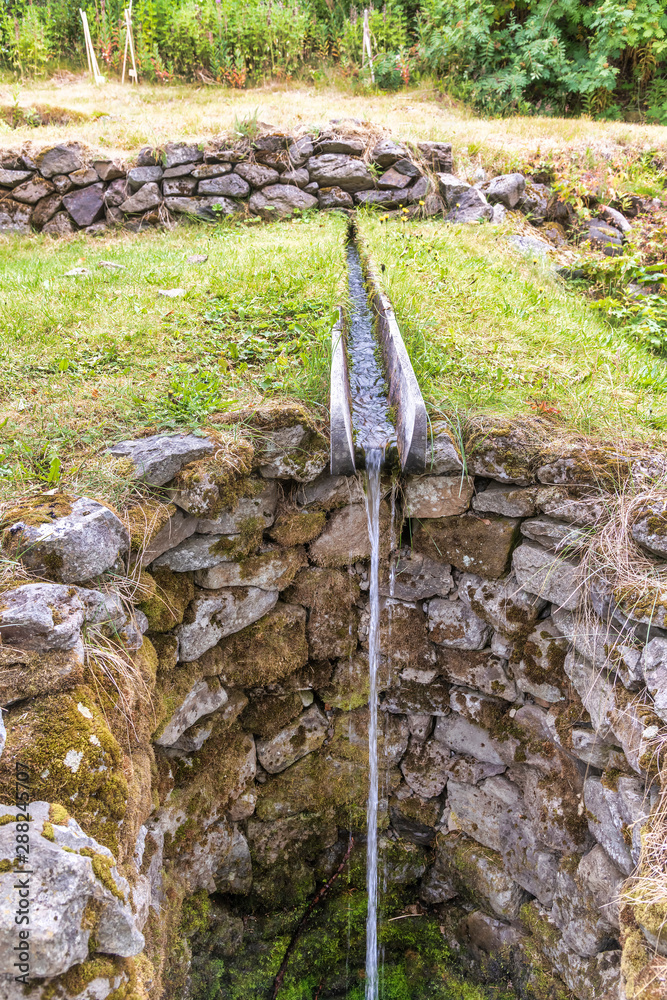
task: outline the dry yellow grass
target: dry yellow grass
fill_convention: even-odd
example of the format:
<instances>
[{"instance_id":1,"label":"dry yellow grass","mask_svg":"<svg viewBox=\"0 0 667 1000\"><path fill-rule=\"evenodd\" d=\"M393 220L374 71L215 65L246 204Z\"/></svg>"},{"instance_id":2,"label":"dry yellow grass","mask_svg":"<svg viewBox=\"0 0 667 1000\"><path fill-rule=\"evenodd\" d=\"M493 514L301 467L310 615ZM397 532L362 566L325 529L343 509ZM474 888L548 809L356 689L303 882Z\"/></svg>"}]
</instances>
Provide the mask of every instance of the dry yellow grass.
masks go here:
<instances>
[{"instance_id":1,"label":"dry yellow grass","mask_svg":"<svg viewBox=\"0 0 667 1000\"><path fill-rule=\"evenodd\" d=\"M393 94L354 93L334 85L322 89L294 84L274 84L242 91L197 85L155 85L123 86L113 81L97 89L82 76L71 82L41 81L26 84L17 95L11 84L0 85L0 104L11 105L16 101L23 109L49 106L77 111L89 117L87 121L63 125L9 129L0 133L0 149L32 142L37 145L74 138L110 155L129 155L145 144L158 145L176 137L204 140L232 129L235 118L241 119L259 110L260 120L289 131L349 116L381 126L400 138L453 141L458 157L465 162L482 158L488 166L498 157L502 166L515 155L519 160L534 153L559 154L566 149L592 149L609 156L627 147L667 149L667 127L622 123L595 122L585 119L539 118L479 119L450 99L439 94L433 86L424 86Z\"/></svg>"}]
</instances>

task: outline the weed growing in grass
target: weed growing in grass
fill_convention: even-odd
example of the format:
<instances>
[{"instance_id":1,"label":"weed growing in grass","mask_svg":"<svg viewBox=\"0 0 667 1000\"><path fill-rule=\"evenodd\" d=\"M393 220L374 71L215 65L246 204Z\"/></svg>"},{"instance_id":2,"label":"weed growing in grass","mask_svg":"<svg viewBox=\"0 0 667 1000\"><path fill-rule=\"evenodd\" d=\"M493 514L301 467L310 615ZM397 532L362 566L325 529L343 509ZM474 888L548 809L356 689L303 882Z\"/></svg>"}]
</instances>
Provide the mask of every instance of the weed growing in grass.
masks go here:
<instances>
[{"instance_id":1,"label":"weed growing in grass","mask_svg":"<svg viewBox=\"0 0 667 1000\"><path fill-rule=\"evenodd\" d=\"M171 378L164 394L156 398L135 397L139 410L139 415L147 425L154 425L161 429L185 424L192 429L199 427L211 413L224 411L233 408L237 401L226 396L226 387L217 374L213 372L191 371L185 366L181 366L181 373Z\"/></svg>"}]
</instances>

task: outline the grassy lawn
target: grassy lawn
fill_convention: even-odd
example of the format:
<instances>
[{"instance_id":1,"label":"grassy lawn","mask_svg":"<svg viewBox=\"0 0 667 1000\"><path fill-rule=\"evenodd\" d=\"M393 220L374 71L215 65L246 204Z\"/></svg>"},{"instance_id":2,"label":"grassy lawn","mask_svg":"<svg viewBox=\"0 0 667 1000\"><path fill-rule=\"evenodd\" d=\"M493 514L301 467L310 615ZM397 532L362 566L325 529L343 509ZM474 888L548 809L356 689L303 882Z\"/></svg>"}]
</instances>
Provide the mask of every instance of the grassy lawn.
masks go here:
<instances>
[{"instance_id":1,"label":"grassy lawn","mask_svg":"<svg viewBox=\"0 0 667 1000\"><path fill-rule=\"evenodd\" d=\"M235 409L269 395L286 395L325 405L328 384L330 331L343 280L342 242L347 227L339 217L314 215L306 220L254 227L192 226L169 231L55 242L47 238L5 238L0 245L0 328L0 491L10 496L29 483L61 483L81 489L125 489L124 483L115 483L103 453L107 444L142 428L198 427L212 411ZM158 293L175 289L185 293L171 299ZM194 255L209 258L204 262L189 262ZM66 273L78 269L84 272L73 277Z\"/></svg>"},{"instance_id":2,"label":"grassy lawn","mask_svg":"<svg viewBox=\"0 0 667 1000\"><path fill-rule=\"evenodd\" d=\"M657 438L667 427L667 364L615 332L581 295L568 289L547 264L521 254L506 240L512 226L445 226L436 221L400 224L380 221L376 215L361 216L361 230L378 268L384 265L383 281L392 301L423 392L433 412L507 411L514 414L547 413L564 425L601 436Z\"/></svg>"},{"instance_id":3,"label":"grassy lawn","mask_svg":"<svg viewBox=\"0 0 667 1000\"><path fill-rule=\"evenodd\" d=\"M299 220L252 226L185 226L173 231L66 240L7 238L0 244L0 293L0 498L32 485L60 486L121 496L128 490L104 455L108 444L139 431L202 427L211 413L230 411L274 396L303 399L326 419L330 330L345 284L343 245L348 220L335 214L313 215ZM362 234L383 274L431 413L460 414L490 410L517 414L548 413L558 424L607 437L657 438L667 424L667 370L664 363L612 331L581 295L569 290L545 265L520 255L507 240L509 226L446 227L440 222L383 222L369 213L360 218ZM159 294L178 289L175 298Z\"/></svg>"}]
</instances>

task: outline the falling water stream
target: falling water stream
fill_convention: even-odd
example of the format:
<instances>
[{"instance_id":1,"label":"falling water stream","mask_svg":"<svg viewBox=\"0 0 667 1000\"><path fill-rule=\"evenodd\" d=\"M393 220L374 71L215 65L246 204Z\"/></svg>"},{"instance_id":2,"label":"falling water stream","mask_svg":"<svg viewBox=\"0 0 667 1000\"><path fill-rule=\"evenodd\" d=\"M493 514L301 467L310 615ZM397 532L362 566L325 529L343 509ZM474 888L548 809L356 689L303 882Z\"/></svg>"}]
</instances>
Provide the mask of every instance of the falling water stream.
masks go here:
<instances>
[{"instance_id":1,"label":"falling water stream","mask_svg":"<svg viewBox=\"0 0 667 1000\"><path fill-rule=\"evenodd\" d=\"M379 581L381 470L388 452L396 447L396 433L391 421L387 385L366 290L361 262L356 245L350 240L347 249L350 308L348 338L349 379L352 403L352 418L357 444L362 450L367 477L366 490L366 506L371 552L369 599L370 603L369 647L369 790L367 810L367 885L368 905L366 931L366 961L365 1000L377 1000L379 987L377 914L378 908L378 814L379 792L378 741L378 686L377 679L379 660Z\"/></svg>"}]
</instances>

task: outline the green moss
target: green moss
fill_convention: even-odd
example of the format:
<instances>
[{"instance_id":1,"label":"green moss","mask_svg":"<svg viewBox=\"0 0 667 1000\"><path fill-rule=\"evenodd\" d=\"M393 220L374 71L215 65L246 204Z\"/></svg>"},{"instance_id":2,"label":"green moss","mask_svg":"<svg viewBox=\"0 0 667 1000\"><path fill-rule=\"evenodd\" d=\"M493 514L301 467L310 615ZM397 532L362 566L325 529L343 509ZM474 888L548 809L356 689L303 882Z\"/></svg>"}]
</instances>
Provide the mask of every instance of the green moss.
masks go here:
<instances>
[{"instance_id":1,"label":"green moss","mask_svg":"<svg viewBox=\"0 0 667 1000\"><path fill-rule=\"evenodd\" d=\"M49 818L52 823L58 825L66 825L69 818L69 815L66 809L58 803L51 803L49 809Z\"/></svg>"},{"instance_id":2,"label":"green moss","mask_svg":"<svg viewBox=\"0 0 667 1000\"><path fill-rule=\"evenodd\" d=\"M0 874L8 873L13 870L13 863L11 859L2 859L0 862Z\"/></svg>"},{"instance_id":3,"label":"green moss","mask_svg":"<svg viewBox=\"0 0 667 1000\"><path fill-rule=\"evenodd\" d=\"M520 910L519 916L521 921L532 936L541 944L553 947L559 943L561 935L557 928L551 924L546 918L541 915L537 906L529 902L523 905Z\"/></svg>"},{"instance_id":4,"label":"green moss","mask_svg":"<svg viewBox=\"0 0 667 1000\"><path fill-rule=\"evenodd\" d=\"M5 825L11 822L15 822L16 818L14 814L5 814L0 817L0 826Z\"/></svg>"},{"instance_id":5,"label":"green moss","mask_svg":"<svg viewBox=\"0 0 667 1000\"><path fill-rule=\"evenodd\" d=\"M141 503L128 509L125 514L125 519L129 529L131 549L134 552L139 552L148 545L151 541L177 512L177 507L173 504L166 504L159 500L152 500L147 497L142 497Z\"/></svg>"},{"instance_id":6,"label":"green moss","mask_svg":"<svg viewBox=\"0 0 667 1000\"><path fill-rule=\"evenodd\" d=\"M220 536L217 542L213 543L209 550L211 554L225 556L228 561L236 561L242 559L257 550L262 540L265 525L262 517L250 517L243 520L240 525L240 529L238 533Z\"/></svg>"},{"instance_id":7,"label":"green moss","mask_svg":"<svg viewBox=\"0 0 667 1000\"><path fill-rule=\"evenodd\" d=\"M13 799L15 761L22 761L33 777L33 798L58 804L66 811L73 814L86 832L115 853L118 849L120 825L126 814L129 788L123 772L123 754L117 741L110 731L90 689L82 686L67 693L37 698L26 706L12 706L4 717L7 730L7 741L0 763L0 792L7 802ZM77 709L80 703L92 714L89 719Z\"/></svg>"},{"instance_id":8,"label":"green moss","mask_svg":"<svg viewBox=\"0 0 667 1000\"><path fill-rule=\"evenodd\" d=\"M621 972L624 978L625 992L628 1000L632 1000L645 994L639 987L640 978L643 971L649 964L652 956L652 952L637 922L634 912L634 905L621 905L620 914L622 954L621 957Z\"/></svg>"},{"instance_id":9,"label":"green moss","mask_svg":"<svg viewBox=\"0 0 667 1000\"><path fill-rule=\"evenodd\" d=\"M125 903L125 897L121 890L119 889L111 872L111 868L115 867L115 860L92 850L91 848L86 847L81 849L78 853L91 859L93 872L100 882L115 896L122 902Z\"/></svg>"},{"instance_id":10,"label":"green moss","mask_svg":"<svg viewBox=\"0 0 667 1000\"><path fill-rule=\"evenodd\" d=\"M184 899L181 914L181 921L180 932L187 937L206 931L208 925L211 906L208 893L204 889L200 889L190 896Z\"/></svg>"},{"instance_id":11,"label":"green moss","mask_svg":"<svg viewBox=\"0 0 667 1000\"><path fill-rule=\"evenodd\" d=\"M241 438L226 441L223 446L217 449L214 455L186 465L174 478L169 488L176 493L183 491L188 494L188 509L194 515L202 518L216 520L224 509L233 509L241 496L247 495L249 486L247 476L251 469L254 450L250 442Z\"/></svg>"},{"instance_id":12,"label":"green moss","mask_svg":"<svg viewBox=\"0 0 667 1000\"><path fill-rule=\"evenodd\" d=\"M225 639L202 656L198 662L205 673L219 675L223 683L242 688L262 687L283 679L305 665L308 660L308 650L305 634L305 614L291 607L278 604L260 620Z\"/></svg>"},{"instance_id":13,"label":"green moss","mask_svg":"<svg viewBox=\"0 0 667 1000\"><path fill-rule=\"evenodd\" d=\"M50 841L55 842L55 837L53 827L51 823L47 821L45 821L42 828L41 835L46 839Z\"/></svg>"},{"instance_id":14,"label":"green moss","mask_svg":"<svg viewBox=\"0 0 667 1000\"><path fill-rule=\"evenodd\" d=\"M210 812L213 802L220 813L225 811L248 780L248 762L253 750L253 738L241 729L237 723L230 724L214 717L213 730L201 750L185 758L175 758L169 761L174 776L175 786L171 792L170 803L175 808L182 808L189 818L173 839L165 838L165 856L175 856L187 853L195 842L206 836L202 821Z\"/></svg>"},{"instance_id":15,"label":"green moss","mask_svg":"<svg viewBox=\"0 0 667 1000\"><path fill-rule=\"evenodd\" d=\"M280 545L288 547L298 545L306 544L314 540L322 531L326 522L326 514L321 511L288 511L279 515L268 533L271 538Z\"/></svg>"},{"instance_id":16,"label":"green moss","mask_svg":"<svg viewBox=\"0 0 667 1000\"><path fill-rule=\"evenodd\" d=\"M178 661L178 640L176 636L168 633L153 633L151 636L151 641L154 647L158 661L158 674L168 673L176 668Z\"/></svg>"},{"instance_id":17,"label":"green moss","mask_svg":"<svg viewBox=\"0 0 667 1000\"><path fill-rule=\"evenodd\" d=\"M250 697L248 705L240 717L241 725L247 730L260 737L270 738L274 736L300 714L303 708L301 699L297 692L290 692L283 695L277 695L265 693Z\"/></svg>"},{"instance_id":18,"label":"green moss","mask_svg":"<svg viewBox=\"0 0 667 1000\"><path fill-rule=\"evenodd\" d=\"M603 773L600 780L602 785L612 791L616 792L618 789L618 781L624 772L617 768L607 768Z\"/></svg>"},{"instance_id":19,"label":"green moss","mask_svg":"<svg viewBox=\"0 0 667 1000\"><path fill-rule=\"evenodd\" d=\"M49 524L58 519L69 515L72 511L72 506L78 497L68 494L63 493L50 496L42 494L26 499L16 506L9 509L0 520L0 530L6 529L19 521L31 527ZM7 544L7 539L3 539L3 546Z\"/></svg>"},{"instance_id":20,"label":"green moss","mask_svg":"<svg viewBox=\"0 0 667 1000\"><path fill-rule=\"evenodd\" d=\"M147 599L141 601L138 606L147 616L150 630L157 633L167 632L182 622L186 608L194 596L193 574L188 572L176 573L166 567L158 567L151 574L143 573L142 577L151 581L153 585L153 595Z\"/></svg>"},{"instance_id":21,"label":"green moss","mask_svg":"<svg viewBox=\"0 0 667 1000\"><path fill-rule=\"evenodd\" d=\"M95 957L73 966L65 973L50 981L43 989L42 994L43 1000L49 1000L62 994L75 997L84 991L92 981L99 978L111 980L126 972L127 960L97 955Z\"/></svg>"}]
</instances>

